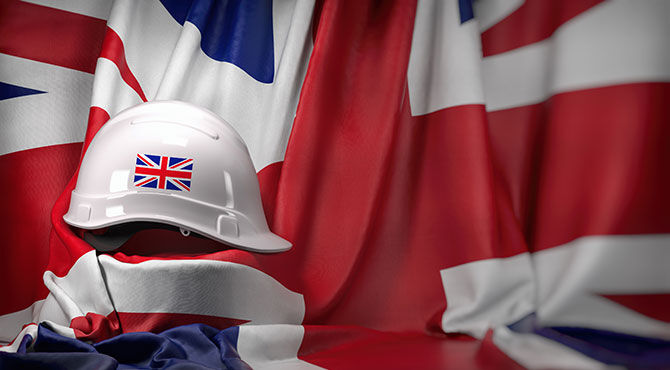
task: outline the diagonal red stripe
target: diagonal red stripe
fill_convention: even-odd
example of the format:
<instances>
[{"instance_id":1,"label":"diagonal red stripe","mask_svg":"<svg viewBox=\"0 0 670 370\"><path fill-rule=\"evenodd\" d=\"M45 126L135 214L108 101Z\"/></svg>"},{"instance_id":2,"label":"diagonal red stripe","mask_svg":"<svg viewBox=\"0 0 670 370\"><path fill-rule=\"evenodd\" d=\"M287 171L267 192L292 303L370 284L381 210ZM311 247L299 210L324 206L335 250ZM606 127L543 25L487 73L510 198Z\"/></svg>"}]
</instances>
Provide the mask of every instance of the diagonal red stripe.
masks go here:
<instances>
[{"instance_id":1,"label":"diagonal red stripe","mask_svg":"<svg viewBox=\"0 0 670 370\"><path fill-rule=\"evenodd\" d=\"M116 64L122 78L131 88L137 92L141 99L146 103L147 99L139 83L127 64L123 42L115 31L108 27L105 35L100 54L100 58L105 58Z\"/></svg>"},{"instance_id":2,"label":"diagonal red stripe","mask_svg":"<svg viewBox=\"0 0 670 370\"><path fill-rule=\"evenodd\" d=\"M149 164L143 157L138 154L137 157L139 159L146 165L149 166Z\"/></svg>"},{"instance_id":3,"label":"diagonal red stripe","mask_svg":"<svg viewBox=\"0 0 670 370\"><path fill-rule=\"evenodd\" d=\"M562 1L527 0L524 4L506 18L481 34L483 53L484 57L501 53L537 42L550 37L558 27L578 15L603 1L601 0Z\"/></svg>"},{"instance_id":4,"label":"diagonal red stripe","mask_svg":"<svg viewBox=\"0 0 670 370\"><path fill-rule=\"evenodd\" d=\"M137 186L142 186L156 179L156 177L151 177L138 184L135 185Z\"/></svg>"},{"instance_id":5,"label":"diagonal red stripe","mask_svg":"<svg viewBox=\"0 0 670 370\"><path fill-rule=\"evenodd\" d=\"M97 58L101 49L106 26L105 20L38 5L11 0L9 1L0 1L0 35L9 35L5 37L0 37L0 52L18 57L25 58L90 73L94 73Z\"/></svg>"},{"instance_id":6,"label":"diagonal red stripe","mask_svg":"<svg viewBox=\"0 0 670 370\"><path fill-rule=\"evenodd\" d=\"M190 188L187 186L182 182L176 179L173 179L173 181L177 183L188 191L190 191Z\"/></svg>"},{"instance_id":7,"label":"diagonal red stripe","mask_svg":"<svg viewBox=\"0 0 670 370\"><path fill-rule=\"evenodd\" d=\"M126 312L118 312L118 317L124 332L130 332L147 331L155 333L159 333L170 328L195 323L200 323L212 326L219 329L224 329L228 327L244 324L250 320L237 319L215 316L194 314L178 313L170 313L148 312L144 313Z\"/></svg>"},{"instance_id":8,"label":"diagonal red stripe","mask_svg":"<svg viewBox=\"0 0 670 370\"><path fill-rule=\"evenodd\" d=\"M641 294L601 295L601 296L646 316L662 321L670 323L670 310L668 309L670 306L670 294Z\"/></svg>"}]
</instances>

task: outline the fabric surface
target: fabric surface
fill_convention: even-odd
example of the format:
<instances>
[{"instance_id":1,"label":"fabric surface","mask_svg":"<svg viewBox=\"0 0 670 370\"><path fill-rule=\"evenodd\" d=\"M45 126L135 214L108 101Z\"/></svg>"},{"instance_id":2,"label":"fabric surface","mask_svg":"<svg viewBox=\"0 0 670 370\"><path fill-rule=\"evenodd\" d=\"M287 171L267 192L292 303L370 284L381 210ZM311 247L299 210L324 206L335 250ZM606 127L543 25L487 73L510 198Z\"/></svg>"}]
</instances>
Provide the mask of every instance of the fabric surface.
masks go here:
<instances>
[{"instance_id":1,"label":"fabric surface","mask_svg":"<svg viewBox=\"0 0 670 370\"><path fill-rule=\"evenodd\" d=\"M250 367L240 359L235 347L237 342L237 327L232 327L223 331L204 325L193 324L168 330L160 334L141 332L122 335L91 345L76 339L60 336L41 324L30 352L23 348L19 349L16 353L4 354L0 357L0 366L4 368L23 367L37 368L100 369L168 368L215 369L250 369Z\"/></svg>"},{"instance_id":2,"label":"fabric surface","mask_svg":"<svg viewBox=\"0 0 670 370\"><path fill-rule=\"evenodd\" d=\"M113 360L90 351L109 341L142 338L153 344L172 330L211 327L212 333L238 330L237 353L251 367L354 367L361 363L391 368L457 364L461 368L666 366L670 360L661 348L670 338L670 288L669 209L670 101L670 4L662 0L635 2L620 0L558 1L533 0L431 1L244 1L10 0L0 3L0 172L6 174L0 187L2 241L0 319L1 361L41 361L39 343L70 343L63 348L83 358ZM262 255L229 248L209 239L186 238L171 230L138 231L120 250L97 254L64 219L81 156L101 126L120 111L143 101L181 99L212 110L231 124L245 141L257 172L265 214L271 230L294 244L286 253ZM515 324L533 316L532 330L522 330ZM223 358L228 354L223 342L209 346ZM611 342L627 343L643 337L632 347L609 346ZM398 362L384 362L389 355L398 355ZM413 362L412 353L419 353L423 362Z\"/></svg>"}]
</instances>

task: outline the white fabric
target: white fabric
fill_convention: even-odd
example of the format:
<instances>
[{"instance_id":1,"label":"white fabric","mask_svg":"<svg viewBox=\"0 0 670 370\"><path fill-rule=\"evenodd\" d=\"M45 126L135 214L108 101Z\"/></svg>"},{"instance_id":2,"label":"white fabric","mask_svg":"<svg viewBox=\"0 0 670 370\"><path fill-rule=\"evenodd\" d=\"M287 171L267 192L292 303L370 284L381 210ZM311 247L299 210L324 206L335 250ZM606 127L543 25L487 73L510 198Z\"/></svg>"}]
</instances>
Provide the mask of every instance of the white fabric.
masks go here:
<instances>
[{"instance_id":1,"label":"white fabric","mask_svg":"<svg viewBox=\"0 0 670 370\"><path fill-rule=\"evenodd\" d=\"M0 344L5 344L11 342L15 337L16 333L20 331L23 325L32 322L33 318L36 313L39 313L44 302L44 300L38 300L28 307L22 310L3 315L0 316Z\"/></svg>"},{"instance_id":2,"label":"white fabric","mask_svg":"<svg viewBox=\"0 0 670 370\"><path fill-rule=\"evenodd\" d=\"M253 268L236 263L207 260L154 260L133 264L121 262L107 255L100 255L99 260L104 273L111 298L119 312L154 312L208 315L250 321L255 324L301 324L305 309L302 295L289 290L267 274Z\"/></svg>"},{"instance_id":3,"label":"white fabric","mask_svg":"<svg viewBox=\"0 0 670 370\"><path fill-rule=\"evenodd\" d=\"M537 276L538 306L537 314L540 324L544 326L558 326L563 325L596 328L642 336L670 339L670 324L644 315L601 296L601 294L670 294L670 273L668 267L670 260L670 235L666 234L644 235L595 236L583 237L565 245L541 251L534 254L533 261Z\"/></svg>"},{"instance_id":4,"label":"white fabric","mask_svg":"<svg viewBox=\"0 0 670 370\"><path fill-rule=\"evenodd\" d=\"M477 338L483 338L488 330L493 327L510 324L533 312L535 308L535 293L534 278L529 253L523 253L512 257L496 259L488 259L465 264L441 270L440 272L447 302L447 308L442 317L442 327L445 332L460 332L469 334Z\"/></svg>"},{"instance_id":5,"label":"white fabric","mask_svg":"<svg viewBox=\"0 0 670 370\"><path fill-rule=\"evenodd\" d=\"M30 335L33 340L37 337L38 328L37 324L29 324L21 330L12 342L6 345L0 345L0 352L5 352L16 353L23 339L26 335ZM0 342L1 343L5 342Z\"/></svg>"},{"instance_id":6,"label":"white fabric","mask_svg":"<svg viewBox=\"0 0 670 370\"><path fill-rule=\"evenodd\" d=\"M23 1L40 5L80 14L101 19L107 19L109 16L113 2L109 0L21 0Z\"/></svg>"},{"instance_id":7,"label":"white fabric","mask_svg":"<svg viewBox=\"0 0 670 370\"><path fill-rule=\"evenodd\" d=\"M475 19L461 24L456 0L445 2L421 0L418 6L408 72L408 86L412 116L420 115L459 105L485 103L488 111L512 108L542 102L551 96L562 92L627 83L654 81L670 81L670 49L666 47L666 35L670 34L670 3L662 0L639 1L613 0L597 5L563 24L549 39L482 59L477 21L479 13L484 13L483 22L490 23L489 17L497 18L519 6L511 1L477 1Z\"/></svg>"},{"instance_id":8,"label":"white fabric","mask_svg":"<svg viewBox=\"0 0 670 370\"><path fill-rule=\"evenodd\" d=\"M312 46L311 39L311 20L314 2L309 0L273 2L273 25L275 74L272 83L266 84L257 81L240 68L232 64L211 59L200 49L200 31L188 21L181 27L157 1L131 1L124 0L116 2L109 20L109 26L117 32L123 41L128 65L140 84L148 100L180 100L206 107L221 116L237 130L246 142L257 171L272 163L283 160Z\"/></svg>"},{"instance_id":9,"label":"white fabric","mask_svg":"<svg viewBox=\"0 0 670 370\"><path fill-rule=\"evenodd\" d=\"M0 122L2 122L2 135L0 135L0 155L28 149L52 145L80 142L84 139L93 78L91 74L53 65L30 60L0 53L0 81L13 85L46 92L39 94L0 100Z\"/></svg>"},{"instance_id":10,"label":"white fabric","mask_svg":"<svg viewBox=\"0 0 670 370\"><path fill-rule=\"evenodd\" d=\"M595 6L565 23L549 39L497 55L484 58L482 66L484 89L487 110L491 111L511 108L542 102L551 96L562 92L627 83L670 81L670 50L667 46L666 35L670 34L670 1L654 0L638 2L622 0L611 0Z\"/></svg>"},{"instance_id":11,"label":"white fabric","mask_svg":"<svg viewBox=\"0 0 670 370\"><path fill-rule=\"evenodd\" d=\"M138 313L167 313L204 315L250 321L246 324L295 324L286 326L260 325L269 329L245 329L257 334L257 330L268 330L269 338L276 340L285 332L287 340L277 347L277 356L287 356L293 346L293 358L302 339L302 333L295 332L303 320L305 309L303 296L289 290L267 274L253 268L236 263L207 260L153 260L134 264L124 263L104 254L97 257L94 250L81 256L65 276L59 278L49 270L44 275L44 281L50 292L46 299L18 312L0 316L1 342L20 341L24 333L17 334L25 323L47 323L52 330L61 335L74 338L75 334L70 325L72 319L91 313L107 316L116 308L117 312ZM258 345L257 341L246 342L253 358L259 357L252 347ZM5 347L5 351L16 351L14 347ZM275 361L276 357L266 359Z\"/></svg>"},{"instance_id":12,"label":"white fabric","mask_svg":"<svg viewBox=\"0 0 670 370\"><path fill-rule=\"evenodd\" d=\"M412 44L407 74L411 115L416 116L426 114L449 107L466 104L483 104L484 100L481 79L481 51L478 25L475 19L461 24L457 1L420 0L417 7Z\"/></svg>"},{"instance_id":13,"label":"white fabric","mask_svg":"<svg viewBox=\"0 0 670 370\"><path fill-rule=\"evenodd\" d=\"M505 18L519 8L524 2L524 0L479 0L473 2L473 10L476 18L479 24L479 28L482 33Z\"/></svg>"},{"instance_id":14,"label":"white fabric","mask_svg":"<svg viewBox=\"0 0 670 370\"><path fill-rule=\"evenodd\" d=\"M297 353L301 345L304 334L304 327L297 325L241 325L239 329L237 348L240 358L256 370L271 369L284 369L288 370L297 369L321 369L321 367L311 364L297 358Z\"/></svg>"},{"instance_id":15,"label":"white fabric","mask_svg":"<svg viewBox=\"0 0 670 370\"><path fill-rule=\"evenodd\" d=\"M609 294L670 294L670 276L667 265L670 260L670 234L653 235L618 235L582 237L566 244L537 252L531 255L525 253L507 258L482 260L442 270L441 274L447 300L447 308L443 315L442 326L446 332L465 332L481 339L488 329L510 324L531 313L536 312L540 326L574 326L610 330L634 335L670 339L670 324L644 315L601 296Z\"/></svg>"},{"instance_id":16,"label":"white fabric","mask_svg":"<svg viewBox=\"0 0 670 370\"><path fill-rule=\"evenodd\" d=\"M135 105L142 103L142 100L136 91L134 90L123 80L117 67L113 62L105 58L97 58L96 71L91 100L91 106L101 108L112 117L121 111Z\"/></svg>"},{"instance_id":17,"label":"white fabric","mask_svg":"<svg viewBox=\"0 0 670 370\"><path fill-rule=\"evenodd\" d=\"M546 338L533 334L517 333L504 326L500 326L494 330L493 339L494 344L502 350L512 359L526 368L531 369L581 369L585 370L596 369L614 369L602 363L592 359L580 353Z\"/></svg>"},{"instance_id":18,"label":"white fabric","mask_svg":"<svg viewBox=\"0 0 670 370\"><path fill-rule=\"evenodd\" d=\"M95 313L106 316L113 312L114 308L108 296L95 251L90 251L80 257L64 277L59 277L49 270L44 273L44 283L50 292L40 310L32 321L36 323L47 322L52 330L59 334L74 338L74 331L69 327L73 318L84 316L88 313Z\"/></svg>"}]
</instances>

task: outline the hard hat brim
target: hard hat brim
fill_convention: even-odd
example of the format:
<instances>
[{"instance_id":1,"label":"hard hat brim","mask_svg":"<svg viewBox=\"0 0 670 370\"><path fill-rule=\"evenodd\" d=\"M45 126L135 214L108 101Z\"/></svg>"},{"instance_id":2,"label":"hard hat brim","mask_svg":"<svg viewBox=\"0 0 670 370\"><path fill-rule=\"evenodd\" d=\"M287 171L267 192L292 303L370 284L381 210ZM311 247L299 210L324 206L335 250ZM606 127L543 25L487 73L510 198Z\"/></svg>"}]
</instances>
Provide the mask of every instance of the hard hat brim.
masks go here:
<instances>
[{"instance_id":1,"label":"hard hat brim","mask_svg":"<svg viewBox=\"0 0 670 370\"><path fill-rule=\"evenodd\" d=\"M271 232L265 224L265 230L258 230L258 225L252 226L245 217L234 210L213 206L203 207L191 200L173 195L144 193L140 198L135 191L121 196L107 197L87 196L73 191L69 210L63 217L64 221L70 225L83 229L91 230L133 222L157 222L183 228L236 248L261 253L273 253L285 251L291 248L292 244L288 241ZM162 202L151 198L158 198L169 196L173 202L177 202L183 213L189 213L189 217L178 219L161 209ZM217 223L222 217L233 219L235 233L226 232ZM120 209L119 213L115 216L108 213L109 209ZM253 228L252 232L245 232L248 228ZM143 211L133 210L134 206Z\"/></svg>"}]
</instances>

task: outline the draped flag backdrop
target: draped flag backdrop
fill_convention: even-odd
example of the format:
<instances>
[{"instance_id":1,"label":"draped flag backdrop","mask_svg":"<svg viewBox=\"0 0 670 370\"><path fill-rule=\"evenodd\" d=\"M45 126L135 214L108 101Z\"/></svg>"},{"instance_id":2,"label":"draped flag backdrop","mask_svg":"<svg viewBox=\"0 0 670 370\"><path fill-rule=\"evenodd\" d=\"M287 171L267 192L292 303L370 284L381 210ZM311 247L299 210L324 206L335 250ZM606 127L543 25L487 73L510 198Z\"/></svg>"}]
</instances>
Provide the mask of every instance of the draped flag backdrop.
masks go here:
<instances>
[{"instance_id":1,"label":"draped flag backdrop","mask_svg":"<svg viewBox=\"0 0 670 370\"><path fill-rule=\"evenodd\" d=\"M670 367L670 108L670 2L662 0L432 0L405 1L213 0L7 0L0 2L0 165L1 181L0 262L0 365L34 364L166 366L183 363L210 367L441 368L601 368L609 365ZM185 237L168 230L142 230L117 252L97 253L63 222L81 155L97 130L119 111L147 100L184 100L211 109L233 125L246 142L258 174L264 208L271 230L295 244L289 252L266 255L221 248L215 241Z\"/></svg>"}]
</instances>

